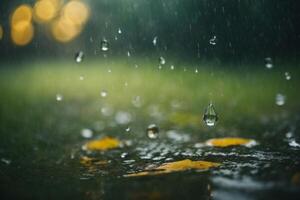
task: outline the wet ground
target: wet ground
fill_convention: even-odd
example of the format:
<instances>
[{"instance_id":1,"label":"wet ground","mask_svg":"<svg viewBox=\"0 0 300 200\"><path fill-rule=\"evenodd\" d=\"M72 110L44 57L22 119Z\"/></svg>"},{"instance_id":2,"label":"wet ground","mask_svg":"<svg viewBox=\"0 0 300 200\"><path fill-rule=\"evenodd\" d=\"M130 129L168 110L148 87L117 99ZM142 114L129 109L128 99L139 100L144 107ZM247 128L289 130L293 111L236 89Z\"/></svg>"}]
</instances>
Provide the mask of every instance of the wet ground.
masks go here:
<instances>
[{"instance_id":1,"label":"wet ground","mask_svg":"<svg viewBox=\"0 0 300 200\"><path fill-rule=\"evenodd\" d=\"M1 101L0 172L0 188L3 199L190 199L240 199L244 200L261 199L298 199L300 192L300 120L297 90L297 71L290 71L292 78L289 83L284 77L285 70L252 72L241 78L242 72L217 71L211 76L211 70L199 68L200 75L193 70L184 72L182 67L173 73L170 69L159 70L150 68L138 69L134 67L125 69L116 68L88 69L83 69L73 65L60 69L48 67L42 68L25 66L14 70L1 70L1 85L2 97ZM127 177L123 175L140 172L147 168L184 159L199 160L222 163L219 167L203 170L189 170L152 176L134 177ZM107 136L118 138L122 143L121 147L105 151L87 151L82 148L86 142ZM227 147L223 148L205 145L206 140L221 137L241 137L256 140L256 145ZM210 100L214 103L219 119L215 126L207 127L202 120L203 113ZM160 130L158 139L147 138L146 129L152 123L157 124ZM282 105L278 105L277 99L278 91L286 96ZM84 158L94 159L87 164Z\"/></svg>"}]
</instances>

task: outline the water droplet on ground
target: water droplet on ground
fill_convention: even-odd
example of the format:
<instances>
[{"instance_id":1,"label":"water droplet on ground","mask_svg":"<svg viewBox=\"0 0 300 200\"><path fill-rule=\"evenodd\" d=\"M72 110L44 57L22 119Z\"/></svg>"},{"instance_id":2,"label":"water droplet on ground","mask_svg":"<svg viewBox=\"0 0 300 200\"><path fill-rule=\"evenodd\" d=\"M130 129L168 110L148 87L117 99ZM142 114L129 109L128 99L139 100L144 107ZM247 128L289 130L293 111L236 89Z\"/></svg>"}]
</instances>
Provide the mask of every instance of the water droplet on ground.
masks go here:
<instances>
[{"instance_id":1,"label":"water droplet on ground","mask_svg":"<svg viewBox=\"0 0 300 200\"><path fill-rule=\"evenodd\" d=\"M108 93L106 90L102 90L100 93L100 96L104 98L107 97Z\"/></svg>"},{"instance_id":2,"label":"water droplet on ground","mask_svg":"<svg viewBox=\"0 0 300 200\"><path fill-rule=\"evenodd\" d=\"M107 40L105 39L104 38L101 42L101 50L104 51L108 51L109 49L109 44Z\"/></svg>"},{"instance_id":3,"label":"water droplet on ground","mask_svg":"<svg viewBox=\"0 0 300 200\"><path fill-rule=\"evenodd\" d=\"M93 135L93 133L91 129L85 129L87 128L81 130L81 136L85 138L91 138Z\"/></svg>"},{"instance_id":4,"label":"water droplet on ground","mask_svg":"<svg viewBox=\"0 0 300 200\"><path fill-rule=\"evenodd\" d=\"M165 61L164 57L160 56L162 57L159 57L159 63L160 65L164 65L166 63L166 59Z\"/></svg>"},{"instance_id":5,"label":"water droplet on ground","mask_svg":"<svg viewBox=\"0 0 300 200\"><path fill-rule=\"evenodd\" d=\"M211 126L210 127L215 125L218 120L218 117L215 111L214 107L212 103L210 103L207 108L206 108L204 113L203 120L207 126Z\"/></svg>"},{"instance_id":6,"label":"water droplet on ground","mask_svg":"<svg viewBox=\"0 0 300 200\"><path fill-rule=\"evenodd\" d=\"M209 41L210 44L212 45L216 45L217 39L218 38L214 35Z\"/></svg>"},{"instance_id":7,"label":"water droplet on ground","mask_svg":"<svg viewBox=\"0 0 300 200\"><path fill-rule=\"evenodd\" d=\"M291 76L289 72L285 72L284 76L285 74L285 79L288 80L292 79L291 78Z\"/></svg>"},{"instance_id":8,"label":"water droplet on ground","mask_svg":"<svg viewBox=\"0 0 300 200\"><path fill-rule=\"evenodd\" d=\"M62 101L63 99L63 95L60 94L56 94L56 100L58 101Z\"/></svg>"},{"instance_id":9,"label":"water droplet on ground","mask_svg":"<svg viewBox=\"0 0 300 200\"><path fill-rule=\"evenodd\" d=\"M276 105L281 106L283 106L285 104L286 98L283 94L278 93L275 98Z\"/></svg>"},{"instance_id":10,"label":"water droplet on ground","mask_svg":"<svg viewBox=\"0 0 300 200\"><path fill-rule=\"evenodd\" d=\"M75 56L75 61L78 63L82 62L84 57L84 53L81 51L80 51L76 53Z\"/></svg>"},{"instance_id":11,"label":"water droplet on ground","mask_svg":"<svg viewBox=\"0 0 300 200\"><path fill-rule=\"evenodd\" d=\"M147 128L146 130L148 138L153 139L154 139L158 138L159 134L159 130L158 126L154 124L150 124Z\"/></svg>"}]
</instances>

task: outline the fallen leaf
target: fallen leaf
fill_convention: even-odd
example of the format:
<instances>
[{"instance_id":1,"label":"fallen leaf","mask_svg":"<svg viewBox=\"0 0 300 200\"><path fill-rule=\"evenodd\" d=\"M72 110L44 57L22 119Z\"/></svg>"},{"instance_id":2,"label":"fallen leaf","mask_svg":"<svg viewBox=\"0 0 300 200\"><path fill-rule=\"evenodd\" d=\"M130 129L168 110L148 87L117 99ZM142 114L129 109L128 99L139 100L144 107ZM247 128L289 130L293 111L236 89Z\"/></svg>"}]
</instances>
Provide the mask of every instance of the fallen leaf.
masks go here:
<instances>
[{"instance_id":1,"label":"fallen leaf","mask_svg":"<svg viewBox=\"0 0 300 200\"><path fill-rule=\"evenodd\" d=\"M210 168L219 166L220 164L221 163L217 163L205 161L192 161L188 159L184 159L186 160L177 161L175 162L165 163L155 168L149 169L148 170L136 173L124 175L126 177L146 176L151 175L156 175L169 173L181 171L185 171L191 169L206 170Z\"/></svg>"},{"instance_id":2,"label":"fallen leaf","mask_svg":"<svg viewBox=\"0 0 300 200\"><path fill-rule=\"evenodd\" d=\"M121 143L118 139L110 137L106 137L101 139L95 140L93 140L89 142L84 145L84 149L91 150L99 150L104 151L110 149L112 149L120 147Z\"/></svg>"},{"instance_id":3,"label":"fallen leaf","mask_svg":"<svg viewBox=\"0 0 300 200\"><path fill-rule=\"evenodd\" d=\"M252 139L248 139L235 137L229 137L227 138L217 138L211 139L207 141L206 140L206 145L216 147L225 147L234 146L243 145L249 147L256 145L257 143L256 141Z\"/></svg>"}]
</instances>

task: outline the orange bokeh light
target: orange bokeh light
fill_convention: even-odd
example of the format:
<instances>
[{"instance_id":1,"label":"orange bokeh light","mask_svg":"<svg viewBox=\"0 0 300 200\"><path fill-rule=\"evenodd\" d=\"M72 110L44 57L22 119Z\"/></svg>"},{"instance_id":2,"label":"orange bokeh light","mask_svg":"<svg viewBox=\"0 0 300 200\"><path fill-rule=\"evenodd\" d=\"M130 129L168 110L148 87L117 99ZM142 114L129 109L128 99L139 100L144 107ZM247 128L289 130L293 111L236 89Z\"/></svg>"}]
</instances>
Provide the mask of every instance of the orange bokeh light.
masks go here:
<instances>
[{"instance_id":1,"label":"orange bokeh light","mask_svg":"<svg viewBox=\"0 0 300 200\"><path fill-rule=\"evenodd\" d=\"M34 6L34 19L39 23L45 23L50 21L57 15L61 2L60 4L60 0L39 0L41 1L37 1Z\"/></svg>"}]
</instances>

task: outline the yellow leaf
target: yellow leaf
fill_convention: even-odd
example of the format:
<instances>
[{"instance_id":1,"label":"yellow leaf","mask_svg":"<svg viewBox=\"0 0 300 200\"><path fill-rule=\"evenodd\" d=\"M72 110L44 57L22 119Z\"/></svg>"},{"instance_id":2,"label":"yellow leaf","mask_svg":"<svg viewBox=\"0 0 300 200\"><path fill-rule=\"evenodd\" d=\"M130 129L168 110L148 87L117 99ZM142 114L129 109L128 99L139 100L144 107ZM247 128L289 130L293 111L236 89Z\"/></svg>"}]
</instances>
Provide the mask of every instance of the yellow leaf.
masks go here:
<instances>
[{"instance_id":1,"label":"yellow leaf","mask_svg":"<svg viewBox=\"0 0 300 200\"><path fill-rule=\"evenodd\" d=\"M155 168L149 169L148 170L136 173L130 174L125 175L125 177L147 176L150 175L156 175L169 173L181 171L185 171L191 169L207 170L208 169L213 167L217 167L221 164L219 163L217 163L205 161L192 161L188 159L184 159L186 160L177 161L175 162L165 163Z\"/></svg>"},{"instance_id":2,"label":"yellow leaf","mask_svg":"<svg viewBox=\"0 0 300 200\"><path fill-rule=\"evenodd\" d=\"M112 149L120 147L121 143L118 139L110 137L106 137L98 140L93 140L89 142L84 145L84 148L88 150L100 150L104 151L105 150Z\"/></svg>"},{"instance_id":3,"label":"yellow leaf","mask_svg":"<svg viewBox=\"0 0 300 200\"><path fill-rule=\"evenodd\" d=\"M251 139L240 138L236 137L230 137L226 138L219 138L211 139L207 141L206 142L206 143L208 146L221 147L237 146L240 145L249 146L247 147L252 146L257 144L255 140Z\"/></svg>"}]
</instances>

